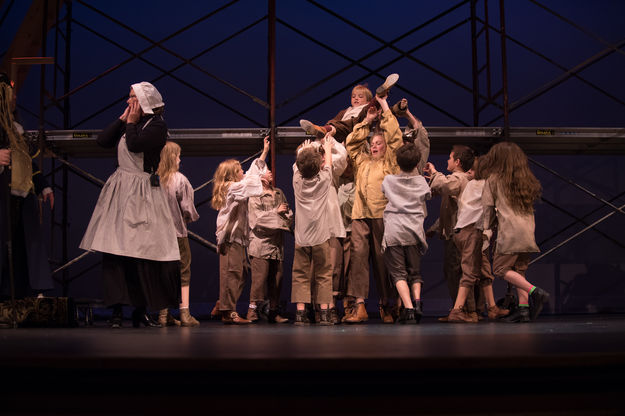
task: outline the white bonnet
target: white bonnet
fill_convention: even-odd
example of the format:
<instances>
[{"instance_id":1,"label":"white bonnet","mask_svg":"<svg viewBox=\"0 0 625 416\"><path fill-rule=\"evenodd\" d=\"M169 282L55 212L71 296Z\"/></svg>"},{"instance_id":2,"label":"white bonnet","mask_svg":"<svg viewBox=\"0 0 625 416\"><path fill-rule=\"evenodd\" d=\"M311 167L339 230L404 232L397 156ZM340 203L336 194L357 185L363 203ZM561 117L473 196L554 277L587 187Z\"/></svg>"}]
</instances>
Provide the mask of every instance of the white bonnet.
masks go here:
<instances>
[{"instance_id":1,"label":"white bonnet","mask_svg":"<svg viewBox=\"0 0 625 416\"><path fill-rule=\"evenodd\" d=\"M136 95L140 105L144 113L149 114L153 114L153 109L165 106L164 105L161 94L159 92L151 83L145 82L146 81L130 85Z\"/></svg>"}]
</instances>

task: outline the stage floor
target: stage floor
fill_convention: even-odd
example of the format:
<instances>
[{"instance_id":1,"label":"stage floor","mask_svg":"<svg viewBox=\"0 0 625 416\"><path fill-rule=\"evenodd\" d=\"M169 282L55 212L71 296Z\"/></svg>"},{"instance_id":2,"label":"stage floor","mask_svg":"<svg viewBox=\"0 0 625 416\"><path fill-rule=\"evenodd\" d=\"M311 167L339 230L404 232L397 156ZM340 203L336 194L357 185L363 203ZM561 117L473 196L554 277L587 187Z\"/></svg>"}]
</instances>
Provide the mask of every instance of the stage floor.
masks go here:
<instances>
[{"instance_id":1,"label":"stage floor","mask_svg":"<svg viewBox=\"0 0 625 416\"><path fill-rule=\"evenodd\" d=\"M109 329L105 321L96 321L94 326L65 329L0 329L0 360L4 383L2 398L6 414L110 414L161 414L202 405L209 414L267 413L281 414L295 412L299 414L558 414L567 415L624 414L625 320L624 315L580 315L576 316L545 316L530 324L506 324L486 321L478 324L445 324L426 317L420 325L385 325L375 319L361 325L327 327L259 324L241 327L224 325L216 321L203 321L199 328L131 328L128 320L122 329Z\"/></svg>"}]
</instances>

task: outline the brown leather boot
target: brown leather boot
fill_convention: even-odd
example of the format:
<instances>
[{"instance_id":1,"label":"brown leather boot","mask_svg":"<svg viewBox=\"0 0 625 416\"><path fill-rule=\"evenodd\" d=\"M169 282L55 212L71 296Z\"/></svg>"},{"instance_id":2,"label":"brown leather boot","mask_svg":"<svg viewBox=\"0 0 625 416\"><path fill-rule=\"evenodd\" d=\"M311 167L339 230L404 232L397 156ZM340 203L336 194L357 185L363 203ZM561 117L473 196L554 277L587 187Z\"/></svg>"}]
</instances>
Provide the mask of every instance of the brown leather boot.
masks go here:
<instances>
[{"instance_id":1,"label":"brown leather boot","mask_svg":"<svg viewBox=\"0 0 625 416\"><path fill-rule=\"evenodd\" d=\"M169 312L168 309L164 308L166 309L161 309L159 312L158 322L162 327L169 326L180 326L181 322L173 317Z\"/></svg>"},{"instance_id":2,"label":"brown leather boot","mask_svg":"<svg viewBox=\"0 0 625 416\"><path fill-rule=\"evenodd\" d=\"M278 310L270 310L268 314L268 322L271 323L288 323L289 321L287 318L283 317L279 314Z\"/></svg>"},{"instance_id":3,"label":"brown leather boot","mask_svg":"<svg viewBox=\"0 0 625 416\"><path fill-rule=\"evenodd\" d=\"M259 319L258 313L257 312L257 308L248 308L246 319L252 322L257 322Z\"/></svg>"},{"instance_id":4,"label":"brown leather boot","mask_svg":"<svg viewBox=\"0 0 625 416\"><path fill-rule=\"evenodd\" d=\"M344 315L341 320L342 323L346 322L347 319L353 314L355 307L355 303L353 299L344 298L343 301Z\"/></svg>"},{"instance_id":5,"label":"brown leather boot","mask_svg":"<svg viewBox=\"0 0 625 416\"><path fill-rule=\"evenodd\" d=\"M462 309L452 309L449 314L447 318L447 322L456 323L477 323L477 319L473 320L473 318Z\"/></svg>"},{"instance_id":6,"label":"brown leather boot","mask_svg":"<svg viewBox=\"0 0 625 416\"><path fill-rule=\"evenodd\" d=\"M223 311L222 314L222 321L224 324L228 324L241 325L251 324L251 321L250 321L239 316L237 312L235 311Z\"/></svg>"},{"instance_id":7,"label":"brown leather boot","mask_svg":"<svg viewBox=\"0 0 625 416\"><path fill-rule=\"evenodd\" d=\"M191 315L189 309L187 308L183 308L181 309L180 310L180 318L181 326L186 327L196 327L200 325L199 321Z\"/></svg>"},{"instance_id":8,"label":"brown leather boot","mask_svg":"<svg viewBox=\"0 0 625 416\"><path fill-rule=\"evenodd\" d=\"M364 302L359 302L355 304L353 312L345 321L347 323L360 323L368 321L368 315L365 306Z\"/></svg>"},{"instance_id":9,"label":"brown leather boot","mask_svg":"<svg viewBox=\"0 0 625 416\"><path fill-rule=\"evenodd\" d=\"M492 320L498 319L509 315L509 310L507 309L502 309L497 306L498 305L494 305L490 307L488 307L488 318Z\"/></svg>"},{"instance_id":10,"label":"brown leather boot","mask_svg":"<svg viewBox=\"0 0 625 416\"><path fill-rule=\"evenodd\" d=\"M392 312L391 308L387 305L379 305L379 309L380 317L383 323L388 324L393 324L395 321Z\"/></svg>"}]
</instances>

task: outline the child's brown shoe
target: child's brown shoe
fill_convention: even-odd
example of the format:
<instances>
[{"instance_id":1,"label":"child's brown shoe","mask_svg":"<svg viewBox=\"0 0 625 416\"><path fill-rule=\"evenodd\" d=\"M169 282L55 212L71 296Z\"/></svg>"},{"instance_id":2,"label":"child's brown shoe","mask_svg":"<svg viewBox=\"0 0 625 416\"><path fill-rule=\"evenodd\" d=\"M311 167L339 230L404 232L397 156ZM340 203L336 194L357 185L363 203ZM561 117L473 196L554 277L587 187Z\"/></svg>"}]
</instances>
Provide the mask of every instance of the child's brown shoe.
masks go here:
<instances>
[{"instance_id":1,"label":"child's brown shoe","mask_svg":"<svg viewBox=\"0 0 625 416\"><path fill-rule=\"evenodd\" d=\"M314 136L318 138L322 138L326 135L327 131L322 127L317 125L307 120L304 119L300 120L300 125L303 130L309 135L310 135Z\"/></svg>"},{"instance_id":2,"label":"child's brown shoe","mask_svg":"<svg viewBox=\"0 0 625 416\"><path fill-rule=\"evenodd\" d=\"M399 76L397 73L393 73L388 76L383 84L379 86L376 90L376 95L380 97L383 97L387 95L390 88L395 85L399 78Z\"/></svg>"}]
</instances>

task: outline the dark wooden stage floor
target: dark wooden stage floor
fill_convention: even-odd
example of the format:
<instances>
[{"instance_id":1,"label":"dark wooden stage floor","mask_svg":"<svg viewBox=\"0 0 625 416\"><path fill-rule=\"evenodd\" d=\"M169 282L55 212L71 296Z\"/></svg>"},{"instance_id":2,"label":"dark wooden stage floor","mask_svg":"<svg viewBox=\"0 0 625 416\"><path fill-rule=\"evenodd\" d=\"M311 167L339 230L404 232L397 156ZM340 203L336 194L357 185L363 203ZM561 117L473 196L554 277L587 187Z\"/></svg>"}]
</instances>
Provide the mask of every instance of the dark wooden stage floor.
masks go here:
<instances>
[{"instance_id":1,"label":"dark wooden stage floor","mask_svg":"<svg viewBox=\"0 0 625 416\"><path fill-rule=\"evenodd\" d=\"M625 414L625 315L581 315L577 316L546 316L531 324L508 324L485 322L477 324L444 324L428 317L417 326L383 325L378 319L358 326L311 327L259 324L247 327L225 326L218 322L203 321L200 328L133 329L128 326L118 330L109 329L104 321L96 321L95 326L66 329L0 329L0 357L2 380L0 414L230 414L323 414L522 415L572 415Z\"/></svg>"}]
</instances>

